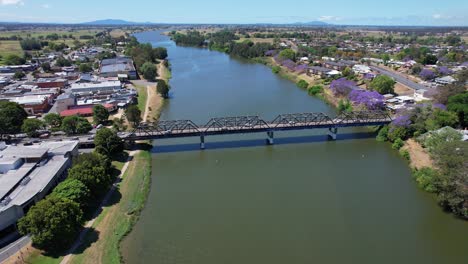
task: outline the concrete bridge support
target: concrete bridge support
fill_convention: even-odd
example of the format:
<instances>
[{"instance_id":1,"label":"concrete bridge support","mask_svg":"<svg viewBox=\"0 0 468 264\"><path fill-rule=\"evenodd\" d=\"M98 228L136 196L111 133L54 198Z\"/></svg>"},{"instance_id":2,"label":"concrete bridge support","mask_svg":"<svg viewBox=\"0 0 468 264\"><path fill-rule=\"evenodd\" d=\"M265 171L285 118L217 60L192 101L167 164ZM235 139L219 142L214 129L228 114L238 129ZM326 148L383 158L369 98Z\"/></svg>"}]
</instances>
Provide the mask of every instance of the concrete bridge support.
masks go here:
<instances>
[{"instance_id":1,"label":"concrete bridge support","mask_svg":"<svg viewBox=\"0 0 468 264\"><path fill-rule=\"evenodd\" d=\"M206 136L202 135L200 137L200 149L203 150L205 149L205 137Z\"/></svg>"},{"instance_id":2,"label":"concrete bridge support","mask_svg":"<svg viewBox=\"0 0 468 264\"><path fill-rule=\"evenodd\" d=\"M330 127L332 128L329 128L328 136L329 140L336 140L337 138L337 136L338 128L334 127Z\"/></svg>"},{"instance_id":3,"label":"concrete bridge support","mask_svg":"<svg viewBox=\"0 0 468 264\"><path fill-rule=\"evenodd\" d=\"M273 131L269 131L268 133L267 131L267 137L268 135L267 141L267 145L273 145L274 143L274 133Z\"/></svg>"}]
</instances>

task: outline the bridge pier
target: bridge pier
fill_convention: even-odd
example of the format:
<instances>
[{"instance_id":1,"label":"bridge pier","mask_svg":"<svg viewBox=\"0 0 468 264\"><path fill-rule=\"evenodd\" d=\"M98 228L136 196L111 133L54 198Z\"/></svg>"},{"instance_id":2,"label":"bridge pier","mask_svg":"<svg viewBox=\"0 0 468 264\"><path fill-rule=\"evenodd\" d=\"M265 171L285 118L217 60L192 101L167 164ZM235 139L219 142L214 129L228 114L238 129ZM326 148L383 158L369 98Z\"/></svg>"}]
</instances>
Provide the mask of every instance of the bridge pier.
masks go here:
<instances>
[{"instance_id":1,"label":"bridge pier","mask_svg":"<svg viewBox=\"0 0 468 264\"><path fill-rule=\"evenodd\" d=\"M330 127L329 129L328 136L329 140L336 140L337 138L337 136L338 128L334 127Z\"/></svg>"},{"instance_id":2,"label":"bridge pier","mask_svg":"<svg viewBox=\"0 0 468 264\"><path fill-rule=\"evenodd\" d=\"M268 133L267 131L267 136L268 136L267 140L267 144L269 145L273 145L274 143L274 133L273 131L269 131Z\"/></svg>"},{"instance_id":3,"label":"bridge pier","mask_svg":"<svg viewBox=\"0 0 468 264\"><path fill-rule=\"evenodd\" d=\"M205 149L205 137L206 136L202 135L200 137L200 149L203 150Z\"/></svg>"}]
</instances>

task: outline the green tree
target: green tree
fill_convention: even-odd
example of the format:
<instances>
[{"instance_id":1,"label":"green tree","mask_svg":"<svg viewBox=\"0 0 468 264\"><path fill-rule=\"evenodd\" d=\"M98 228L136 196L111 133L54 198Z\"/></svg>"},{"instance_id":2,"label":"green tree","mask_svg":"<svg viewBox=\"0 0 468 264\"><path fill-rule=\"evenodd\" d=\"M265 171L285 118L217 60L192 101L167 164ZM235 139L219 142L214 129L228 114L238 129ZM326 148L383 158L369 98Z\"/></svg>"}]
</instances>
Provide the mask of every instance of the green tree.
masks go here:
<instances>
[{"instance_id":1,"label":"green tree","mask_svg":"<svg viewBox=\"0 0 468 264\"><path fill-rule=\"evenodd\" d=\"M456 113L443 110L436 108L432 113L431 117L425 121L425 126L428 131L436 130L443 127L447 126L452 127L456 125L458 121L458 118Z\"/></svg>"},{"instance_id":2,"label":"green tree","mask_svg":"<svg viewBox=\"0 0 468 264\"><path fill-rule=\"evenodd\" d=\"M308 87L308 91L309 95L316 95L322 93L323 89L323 86L319 85L315 85L313 86L309 88Z\"/></svg>"},{"instance_id":3,"label":"green tree","mask_svg":"<svg viewBox=\"0 0 468 264\"><path fill-rule=\"evenodd\" d=\"M63 57L58 57L56 61L56 65L59 67L67 67L72 65L72 62L69 60Z\"/></svg>"},{"instance_id":4,"label":"green tree","mask_svg":"<svg viewBox=\"0 0 468 264\"><path fill-rule=\"evenodd\" d=\"M18 104L13 102L5 101L0 101L0 137L3 135L20 133L23 122L27 117L28 115L22 107Z\"/></svg>"},{"instance_id":5,"label":"green tree","mask_svg":"<svg viewBox=\"0 0 468 264\"><path fill-rule=\"evenodd\" d=\"M101 124L107 122L109 118L109 111L102 105L98 105L100 104L93 106L93 118L94 124Z\"/></svg>"},{"instance_id":6,"label":"green tree","mask_svg":"<svg viewBox=\"0 0 468 264\"><path fill-rule=\"evenodd\" d=\"M381 94L390 94L394 93L394 91L395 81L391 78L385 75L380 75L375 78L374 78L370 84L370 88L380 93Z\"/></svg>"},{"instance_id":7,"label":"green tree","mask_svg":"<svg viewBox=\"0 0 468 264\"><path fill-rule=\"evenodd\" d=\"M14 74L13 78L17 80L20 80L26 76L26 74L22 71L18 71Z\"/></svg>"},{"instance_id":8,"label":"green tree","mask_svg":"<svg viewBox=\"0 0 468 264\"><path fill-rule=\"evenodd\" d=\"M40 201L29 210L25 217L21 218L18 223L18 230L23 235L30 235L34 245L40 249L50 251L54 251L64 249L68 247L74 242L75 238L83 223L82 218L83 213L79 205L71 200L51 196Z\"/></svg>"},{"instance_id":9,"label":"green tree","mask_svg":"<svg viewBox=\"0 0 468 264\"><path fill-rule=\"evenodd\" d=\"M54 189L51 195L60 198L64 199L68 199L79 204L83 208L87 206L91 198L90 191L85 184L80 181L76 179L66 179L66 180L57 185Z\"/></svg>"},{"instance_id":10,"label":"green tree","mask_svg":"<svg viewBox=\"0 0 468 264\"><path fill-rule=\"evenodd\" d=\"M286 49L282 50L279 54L279 57L282 59L289 59L294 61L296 57L296 53L291 49Z\"/></svg>"},{"instance_id":11,"label":"green tree","mask_svg":"<svg viewBox=\"0 0 468 264\"><path fill-rule=\"evenodd\" d=\"M86 63L82 63L81 65L80 63L79 70L79 71L85 73L92 72L93 70L92 66L90 64Z\"/></svg>"},{"instance_id":12,"label":"green tree","mask_svg":"<svg viewBox=\"0 0 468 264\"><path fill-rule=\"evenodd\" d=\"M94 141L96 148L96 152L97 152L108 157L110 157L123 151L123 143L122 139L118 136L116 132L110 129L106 128L101 128L96 134Z\"/></svg>"},{"instance_id":13,"label":"green tree","mask_svg":"<svg viewBox=\"0 0 468 264\"><path fill-rule=\"evenodd\" d=\"M342 73L344 77L350 78L354 77L354 73L352 69L350 67L346 67L343 71Z\"/></svg>"},{"instance_id":14,"label":"green tree","mask_svg":"<svg viewBox=\"0 0 468 264\"><path fill-rule=\"evenodd\" d=\"M118 132L123 131L124 131L128 128L127 127L125 124L125 120L121 118L114 118L113 121L113 127L112 125L113 130Z\"/></svg>"},{"instance_id":15,"label":"green tree","mask_svg":"<svg viewBox=\"0 0 468 264\"><path fill-rule=\"evenodd\" d=\"M41 68L42 68L44 72L49 72L51 71L51 67L50 63L46 62L42 64L41 63Z\"/></svg>"},{"instance_id":16,"label":"green tree","mask_svg":"<svg viewBox=\"0 0 468 264\"><path fill-rule=\"evenodd\" d=\"M169 96L169 92L170 88L166 81L164 80L158 80L157 83L157 92L164 98L168 98Z\"/></svg>"},{"instance_id":17,"label":"green tree","mask_svg":"<svg viewBox=\"0 0 468 264\"><path fill-rule=\"evenodd\" d=\"M467 127L468 125L468 92L464 92L464 93L456 95L449 97L447 107L448 110L457 113L460 125L463 127Z\"/></svg>"},{"instance_id":18,"label":"green tree","mask_svg":"<svg viewBox=\"0 0 468 264\"><path fill-rule=\"evenodd\" d=\"M153 63L149 62L145 62L141 67L140 70L142 73L144 78L151 81L156 79L155 78L157 77L157 71L156 67Z\"/></svg>"},{"instance_id":19,"label":"green tree","mask_svg":"<svg viewBox=\"0 0 468 264\"><path fill-rule=\"evenodd\" d=\"M20 56L13 54L9 54L11 55L7 55L4 59L4 64L9 65L21 65L26 63L26 61L25 59L20 57Z\"/></svg>"},{"instance_id":20,"label":"green tree","mask_svg":"<svg viewBox=\"0 0 468 264\"><path fill-rule=\"evenodd\" d=\"M301 81L298 81L297 85L298 87L303 89L307 89L309 84L304 80L299 80Z\"/></svg>"},{"instance_id":21,"label":"green tree","mask_svg":"<svg viewBox=\"0 0 468 264\"><path fill-rule=\"evenodd\" d=\"M413 176L416 181L417 182L419 187L428 192L429 192L433 193L437 191L437 189L435 185L436 178L438 177L437 175L437 171L433 169L426 167L420 169L413 172Z\"/></svg>"},{"instance_id":22,"label":"green tree","mask_svg":"<svg viewBox=\"0 0 468 264\"><path fill-rule=\"evenodd\" d=\"M22 131L28 135L30 137L37 137L38 135L38 131L44 129L45 127L45 123L42 121L38 119L25 119L22 125Z\"/></svg>"},{"instance_id":23,"label":"green tree","mask_svg":"<svg viewBox=\"0 0 468 264\"><path fill-rule=\"evenodd\" d=\"M73 159L73 166L74 166L86 163L90 166L95 167L100 167L104 168L107 174L110 174L112 171L112 164L110 159L106 156L100 154L96 152L93 152L89 153L83 153Z\"/></svg>"},{"instance_id":24,"label":"green tree","mask_svg":"<svg viewBox=\"0 0 468 264\"><path fill-rule=\"evenodd\" d=\"M76 179L80 181L88 187L93 197L97 197L105 192L111 184L112 180L111 175L107 172L105 168L101 166L95 166L90 162L83 162L72 167L69 171L69 179Z\"/></svg>"},{"instance_id":25,"label":"green tree","mask_svg":"<svg viewBox=\"0 0 468 264\"><path fill-rule=\"evenodd\" d=\"M163 47L158 47L153 49L153 55L154 59L164 60L165 59L168 57L167 49Z\"/></svg>"},{"instance_id":26,"label":"green tree","mask_svg":"<svg viewBox=\"0 0 468 264\"><path fill-rule=\"evenodd\" d=\"M46 115L45 114L44 120L46 124L52 128L57 128L61 127L62 123L62 117L58 114L54 113L50 113Z\"/></svg>"},{"instance_id":27,"label":"green tree","mask_svg":"<svg viewBox=\"0 0 468 264\"><path fill-rule=\"evenodd\" d=\"M62 130L69 135L79 134L83 134L88 132L92 129L92 125L89 123L87 119L77 116L68 116L63 119L62 124Z\"/></svg>"},{"instance_id":28,"label":"green tree","mask_svg":"<svg viewBox=\"0 0 468 264\"><path fill-rule=\"evenodd\" d=\"M435 55L429 54L428 54L422 59L422 63L425 65L435 65L437 63L438 59Z\"/></svg>"},{"instance_id":29,"label":"green tree","mask_svg":"<svg viewBox=\"0 0 468 264\"><path fill-rule=\"evenodd\" d=\"M275 74L277 74L281 71L281 67L279 66L273 66L272 68L272 72Z\"/></svg>"},{"instance_id":30,"label":"green tree","mask_svg":"<svg viewBox=\"0 0 468 264\"><path fill-rule=\"evenodd\" d=\"M132 123L134 127L138 126L138 125L142 120L141 116L141 112L136 105L131 105L126 109L125 113L128 121Z\"/></svg>"},{"instance_id":31,"label":"green tree","mask_svg":"<svg viewBox=\"0 0 468 264\"><path fill-rule=\"evenodd\" d=\"M431 153L437 167L441 171L437 175L435 183L438 190L438 199L440 204L445 208L451 211L455 214L468 220L468 205L467 201L468 193L468 171L466 168L466 161L468 158L468 142L458 141L453 141L442 144Z\"/></svg>"}]
</instances>

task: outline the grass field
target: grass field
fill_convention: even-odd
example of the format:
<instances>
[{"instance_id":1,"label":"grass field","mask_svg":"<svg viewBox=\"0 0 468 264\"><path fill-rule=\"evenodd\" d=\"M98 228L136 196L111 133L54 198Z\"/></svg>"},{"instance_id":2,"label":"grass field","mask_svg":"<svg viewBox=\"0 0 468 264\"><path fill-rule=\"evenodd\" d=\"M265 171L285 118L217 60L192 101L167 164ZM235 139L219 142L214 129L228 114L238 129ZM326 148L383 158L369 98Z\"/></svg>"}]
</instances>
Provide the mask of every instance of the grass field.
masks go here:
<instances>
[{"instance_id":1,"label":"grass field","mask_svg":"<svg viewBox=\"0 0 468 264\"><path fill-rule=\"evenodd\" d=\"M14 31L0 31L0 37L5 37L18 36L22 38L38 38L41 36L45 37L48 35L54 34L54 33L59 35L60 36L64 35L64 34L68 35L72 34L71 35L76 38L79 39L80 36L87 35L94 35L101 31L102 30L95 29L79 30L67 29L63 28L65 29L57 29L49 30L45 29L41 30L24 30L18 31L20 30Z\"/></svg>"},{"instance_id":2,"label":"grass field","mask_svg":"<svg viewBox=\"0 0 468 264\"><path fill-rule=\"evenodd\" d=\"M3 58L11 54L16 54L14 55L22 56L24 52L23 51L20 45L19 41L0 41L0 57L1 55L0 61L0 65L2 64L2 60L1 58Z\"/></svg>"},{"instance_id":3,"label":"grass field","mask_svg":"<svg viewBox=\"0 0 468 264\"><path fill-rule=\"evenodd\" d=\"M142 114L143 115L146 109L147 98L148 96L147 89L145 86L141 85L134 85L138 93L138 107Z\"/></svg>"},{"instance_id":4,"label":"grass field","mask_svg":"<svg viewBox=\"0 0 468 264\"><path fill-rule=\"evenodd\" d=\"M273 44L274 40L273 38L241 38L236 42L242 42L246 40L249 40L253 42L254 43L269 43Z\"/></svg>"}]
</instances>

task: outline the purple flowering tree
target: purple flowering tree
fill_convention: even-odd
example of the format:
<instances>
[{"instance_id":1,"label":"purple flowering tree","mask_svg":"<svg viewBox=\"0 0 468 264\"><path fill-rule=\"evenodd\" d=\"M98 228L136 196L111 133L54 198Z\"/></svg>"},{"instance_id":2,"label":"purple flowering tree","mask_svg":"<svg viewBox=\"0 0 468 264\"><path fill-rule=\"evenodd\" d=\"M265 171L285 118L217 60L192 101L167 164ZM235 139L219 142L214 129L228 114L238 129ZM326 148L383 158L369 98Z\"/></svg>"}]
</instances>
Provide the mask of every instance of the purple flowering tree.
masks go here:
<instances>
[{"instance_id":1,"label":"purple flowering tree","mask_svg":"<svg viewBox=\"0 0 468 264\"><path fill-rule=\"evenodd\" d=\"M395 127L402 127L406 128L410 126L411 124L412 123L409 115L401 115L397 117L392 121L391 125Z\"/></svg>"},{"instance_id":2,"label":"purple flowering tree","mask_svg":"<svg viewBox=\"0 0 468 264\"><path fill-rule=\"evenodd\" d=\"M300 73L301 73L301 74L306 72L308 68L308 65L304 64L299 64L301 65L297 65L294 70L295 72Z\"/></svg>"},{"instance_id":3,"label":"purple flowering tree","mask_svg":"<svg viewBox=\"0 0 468 264\"><path fill-rule=\"evenodd\" d=\"M265 56L269 56L270 57L275 55L276 53L276 51L274 50L269 50L265 52Z\"/></svg>"},{"instance_id":4,"label":"purple flowering tree","mask_svg":"<svg viewBox=\"0 0 468 264\"><path fill-rule=\"evenodd\" d=\"M383 109L384 107L384 100L385 100L384 96L375 91L356 90L352 90L349 95L349 98L351 102L356 105L361 105L370 110L374 110Z\"/></svg>"},{"instance_id":5,"label":"purple flowering tree","mask_svg":"<svg viewBox=\"0 0 468 264\"><path fill-rule=\"evenodd\" d=\"M435 78L436 76L435 72L429 69L423 69L420 73L420 77L425 80L431 80Z\"/></svg>"},{"instance_id":6,"label":"purple flowering tree","mask_svg":"<svg viewBox=\"0 0 468 264\"><path fill-rule=\"evenodd\" d=\"M357 88L356 83L345 78L341 78L336 80L335 80L330 84L330 88L331 90L335 95L348 96L351 91Z\"/></svg>"},{"instance_id":7,"label":"purple flowering tree","mask_svg":"<svg viewBox=\"0 0 468 264\"><path fill-rule=\"evenodd\" d=\"M452 70L445 66L442 66L437 68L437 72L438 72L440 76L445 76L450 75L454 72Z\"/></svg>"}]
</instances>

